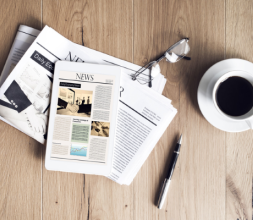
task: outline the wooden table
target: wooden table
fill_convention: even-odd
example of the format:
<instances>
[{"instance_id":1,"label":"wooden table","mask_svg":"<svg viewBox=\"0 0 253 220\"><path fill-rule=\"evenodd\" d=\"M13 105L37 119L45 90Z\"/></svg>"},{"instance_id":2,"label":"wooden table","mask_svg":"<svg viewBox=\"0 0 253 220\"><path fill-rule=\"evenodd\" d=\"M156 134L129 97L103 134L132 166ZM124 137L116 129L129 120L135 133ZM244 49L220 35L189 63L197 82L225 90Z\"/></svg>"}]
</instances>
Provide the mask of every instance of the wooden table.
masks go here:
<instances>
[{"instance_id":1,"label":"wooden table","mask_svg":"<svg viewBox=\"0 0 253 220\"><path fill-rule=\"evenodd\" d=\"M161 65L162 72L168 79L163 95L171 99L178 110L178 114L166 131L130 186L121 186L104 177L47 171L44 166L45 147L7 124L0 121L0 219L48 220L65 219L114 220L128 219L139 220L147 219L152 220L158 219L223 220L252 219L252 178L253 140L252 131L240 133L226 133L215 128L207 122L200 112L197 101L197 87L202 76L209 67L219 61L229 58L241 58L253 62L253 29L252 24L253 2L249 0L109 0L72 1L67 0L1 0L0 15L0 69L2 69L15 36L19 24L24 24L41 30L46 25L50 26L68 39L96 50L142 65L162 54L168 47L183 37L189 37L190 41L192 61L181 61L176 64L169 64L164 61ZM164 175L172 149L181 131L184 135L182 149L164 209L158 210L155 205L159 187Z\"/></svg>"}]
</instances>

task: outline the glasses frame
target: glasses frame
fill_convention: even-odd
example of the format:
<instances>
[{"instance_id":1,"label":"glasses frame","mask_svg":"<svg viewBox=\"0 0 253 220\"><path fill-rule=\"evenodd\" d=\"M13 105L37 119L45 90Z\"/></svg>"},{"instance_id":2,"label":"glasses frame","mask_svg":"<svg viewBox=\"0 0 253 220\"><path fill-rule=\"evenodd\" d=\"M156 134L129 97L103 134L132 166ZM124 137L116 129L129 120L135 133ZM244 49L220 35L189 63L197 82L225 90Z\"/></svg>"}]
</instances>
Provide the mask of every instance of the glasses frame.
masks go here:
<instances>
[{"instance_id":1,"label":"glasses frame","mask_svg":"<svg viewBox=\"0 0 253 220\"><path fill-rule=\"evenodd\" d=\"M131 75L132 79L133 80L137 80L137 77L141 74L146 70L153 66L156 62L158 64L159 62L165 58L165 54L172 50L173 49L177 46L181 44L182 42L186 40L188 43L189 39L190 38L184 38L174 44L165 51L163 55L156 60L154 61L152 61L143 66L133 74ZM149 87L152 87L151 80L152 82L153 78L151 75L151 71L149 74L150 80L149 82L142 83L138 81L139 83L144 84L149 83ZM182 59L191 60L191 58L186 56L178 55L181 58L175 62L177 62ZM169 62L168 59L167 62Z\"/></svg>"}]
</instances>

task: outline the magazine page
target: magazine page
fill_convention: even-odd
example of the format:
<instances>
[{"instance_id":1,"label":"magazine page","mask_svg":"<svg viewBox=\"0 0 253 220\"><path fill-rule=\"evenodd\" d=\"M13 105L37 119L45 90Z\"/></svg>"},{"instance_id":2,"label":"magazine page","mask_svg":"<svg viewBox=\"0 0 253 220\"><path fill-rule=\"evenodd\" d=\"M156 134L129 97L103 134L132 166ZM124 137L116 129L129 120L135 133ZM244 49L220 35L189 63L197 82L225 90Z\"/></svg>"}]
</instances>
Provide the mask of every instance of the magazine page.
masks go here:
<instances>
[{"instance_id":1,"label":"magazine page","mask_svg":"<svg viewBox=\"0 0 253 220\"><path fill-rule=\"evenodd\" d=\"M112 67L90 64L80 64L58 61L55 72L49 126L49 134L47 142L46 164L46 168L52 170L58 170L58 163L51 164L52 161L59 161L66 165L61 165L60 170L64 171L68 170L74 172L78 172L76 168L71 169L71 162L80 163L76 166L80 168L80 164L89 164L88 170L85 170L83 165L82 166L82 173L105 174L102 167L112 163L112 153L114 142L114 137L116 121L119 91L121 69L117 67ZM92 165L98 165L99 171L91 169ZM109 148L110 148L111 156L108 157Z\"/></svg>"},{"instance_id":2,"label":"magazine page","mask_svg":"<svg viewBox=\"0 0 253 220\"><path fill-rule=\"evenodd\" d=\"M125 184L129 185L145 161L168 126L178 111L171 105L171 101L165 97L145 87L139 87L128 78L122 76L121 83L121 90L118 109L118 113L114 152L112 173L108 177L120 184Z\"/></svg>"},{"instance_id":3,"label":"magazine page","mask_svg":"<svg viewBox=\"0 0 253 220\"><path fill-rule=\"evenodd\" d=\"M48 116L48 112L50 101L51 89L55 62L59 60L65 60L75 62L93 62L86 53L83 52L74 46L75 44L65 38L52 29L46 26L32 44L15 67L12 72L2 85L0 92L0 119L8 123L37 140L44 145L46 136Z\"/></svg>"},{"instance_id":4,"label":"magazine page","mask_svg":"<svg viewBox=\"0 0 253 220\"><path fill-rule=\"evenodd\" d=\"M4 67L0 77L0 87L14 68L19 61L38 35L41 31L29 27L24 25L20 25L13 43L12 47L10 51Z\"/></svg>"}]
</instances>

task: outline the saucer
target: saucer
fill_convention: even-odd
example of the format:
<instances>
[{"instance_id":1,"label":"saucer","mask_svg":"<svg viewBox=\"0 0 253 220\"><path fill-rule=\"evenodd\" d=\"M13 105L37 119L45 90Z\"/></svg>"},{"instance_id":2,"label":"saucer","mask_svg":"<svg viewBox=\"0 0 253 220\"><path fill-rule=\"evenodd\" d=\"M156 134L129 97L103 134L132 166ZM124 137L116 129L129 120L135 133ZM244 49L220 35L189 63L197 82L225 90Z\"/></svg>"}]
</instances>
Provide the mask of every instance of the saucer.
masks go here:
<instances>
[{"instance_id":1,"label":"saucer","mask_svg":"<svg viewBox=\"0 0 253 220\"><path fill-rule=\"evenodd\" d=\"M213 102L212 96L212 92L215 84L218 79L224 74L231 71L244 71L253 74L253 63L240 59L226 59L228 60L221 61L217 63L208 69L200 81L198 89L197 96L199 107L203 115L210 124L219 129L224 131L231 132L240 132L245 131L250 129L250 128L245 121L233 121L226 118L219 113L215 106Z\"/></svg>"}]
</instances>

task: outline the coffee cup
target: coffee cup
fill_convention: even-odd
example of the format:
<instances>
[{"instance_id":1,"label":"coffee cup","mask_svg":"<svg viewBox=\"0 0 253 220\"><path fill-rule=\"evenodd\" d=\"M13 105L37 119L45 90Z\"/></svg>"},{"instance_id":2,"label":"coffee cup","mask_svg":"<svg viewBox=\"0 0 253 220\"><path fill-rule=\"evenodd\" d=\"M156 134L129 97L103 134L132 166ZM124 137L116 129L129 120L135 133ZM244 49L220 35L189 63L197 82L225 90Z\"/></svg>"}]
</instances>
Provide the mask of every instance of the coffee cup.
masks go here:
<instances>
[{"instance_id":1,"label":"coffee cup","mask_svg":"<svg viewBox=\"0 0 253 220\"><path fill-rule=\"evenodd\" d=\"M212 96L213 102L217 110L223 117L233 121L245 121L252 130L253 128L253 109L251 103L253 106L253 74L243 71L232 71L226 73L219 78L216 82L214 86ZM234 87L238 81L240 87ZM229 108L231 105L235 107L235 114L233 111L233 107ZM225 111L226 107L233 113ZM237 101L233 103L233 95ZM233 91L226 91L226 89L232 89ZM237 104L238 100L242 106ZM233 89L231 88L240 88L238 89ZM233 85L230 88L229 85ZM226 101L226 97L230 97L227 99ZM250 92L247 92L247 88L248 90ZM230 106L225 106L229 104ZM242 111L246 110L246 112ZM238 99L239 96L239 101Z\"/></svg>"}]
</instances>

